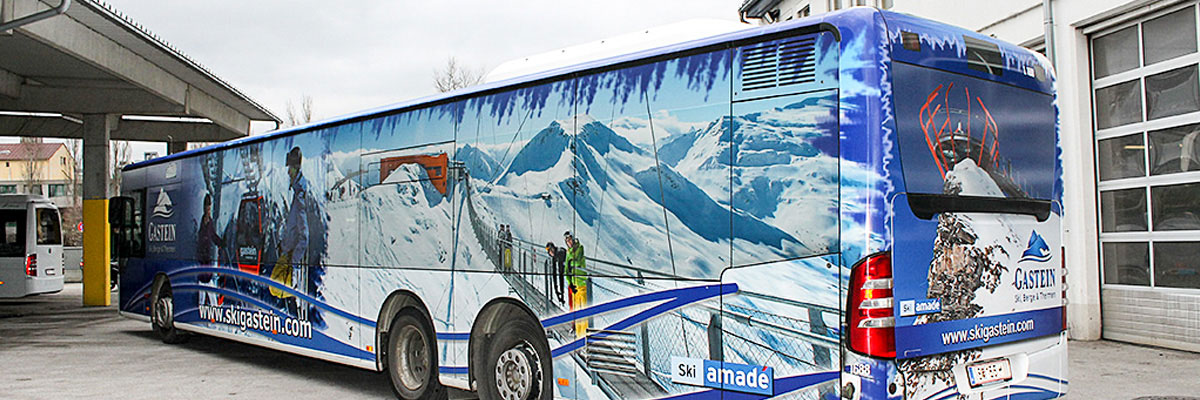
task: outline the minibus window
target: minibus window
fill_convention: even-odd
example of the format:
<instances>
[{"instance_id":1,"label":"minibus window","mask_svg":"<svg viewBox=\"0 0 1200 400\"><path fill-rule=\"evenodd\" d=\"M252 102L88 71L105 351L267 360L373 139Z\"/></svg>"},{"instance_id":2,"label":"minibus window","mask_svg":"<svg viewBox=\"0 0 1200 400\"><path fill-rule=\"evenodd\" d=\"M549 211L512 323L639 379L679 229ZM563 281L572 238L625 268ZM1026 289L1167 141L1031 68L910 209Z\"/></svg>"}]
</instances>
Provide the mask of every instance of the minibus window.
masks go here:
<instances>
[{"instance_id":1,"label":"minibus window","mask_svg":"<svg viewBox=\"0 0 1200 400\"><path fill-rule=\"evenodd\" d=\"M60 227L60 221L58 212L54 209L42 208L37 208L37 244L42 245L58 245L62 244L62 237Z\"/></svg>"},{"instance_id":2,"label":"minibus window","mask_svg":"<svg viewBox=\"0 0 1200 400\"><path fill-rule=\"evenodd\" d=\"M26 257L24 232L26 211L20 210L0 210L0 225L4 228L3 241L0 245L0 257Z\"/></svg>"}]
</instances>

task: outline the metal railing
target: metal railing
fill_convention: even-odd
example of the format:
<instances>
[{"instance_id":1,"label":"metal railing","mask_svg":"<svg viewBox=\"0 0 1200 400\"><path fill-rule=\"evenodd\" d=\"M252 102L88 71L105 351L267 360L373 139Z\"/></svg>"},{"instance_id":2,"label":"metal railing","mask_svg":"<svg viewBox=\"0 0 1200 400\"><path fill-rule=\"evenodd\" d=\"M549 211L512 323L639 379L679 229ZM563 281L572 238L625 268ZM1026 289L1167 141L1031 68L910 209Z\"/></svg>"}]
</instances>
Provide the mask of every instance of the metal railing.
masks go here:
<instances>
[{"instance_id":1,"label":"metal railing","mask_svg":"<svg viewBox=\"0 0 1200 400\"><path fill-rule=\"evenodd\" d=\"M621 398L640 393L664 393L693 390L670 381L671 356L717 359L736 363L773 366L777 377L833 369L839 349L838 332L824 323L826 319L839 320L838 308L796 301L766 294L742 291L734 296L744 296L757 302L770 302L803 311L796 315L780 315L760 309L725 303L714 299L663 314L626 331L602 331L605 327L638 311L620 310L592 317L589 334L604 332L603 339L589 340L583 351L570 354L611 398ZM552 261L542 245L515 237L510 239L487 227L498 227L498 223L485 223L476 212L467 186L464 191L471 226L487 257L510 284L513 293L542 315L556 315L567 311L566 292L561 300L551 279L564 279L552 269ZM589 294L598 299L622 298L689 284L663 273L643 268L615 264L588 258ZM561 342L573 340L575 333L571 327L551 327L548 334ZM806 391L788 397L816 399L816 392ZM659 279L640 279L647 274Z\"/></svg>"}]
</instances>

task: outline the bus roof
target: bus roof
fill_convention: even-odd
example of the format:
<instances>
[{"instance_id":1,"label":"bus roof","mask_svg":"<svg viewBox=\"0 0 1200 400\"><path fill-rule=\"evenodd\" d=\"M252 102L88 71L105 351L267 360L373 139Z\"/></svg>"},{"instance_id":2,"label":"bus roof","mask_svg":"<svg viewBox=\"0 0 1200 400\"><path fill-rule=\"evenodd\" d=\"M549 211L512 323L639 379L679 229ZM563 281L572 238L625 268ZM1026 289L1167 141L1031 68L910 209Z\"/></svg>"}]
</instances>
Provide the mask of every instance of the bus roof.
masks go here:
<instances>
[{"instance_id":1,"label":"bus roof","mask_svg":"<svg viewBox=\"0 0 1200 400\"><path fill-rule=\"evenodd\" d=\"M582 63L567 67L551 69L537 73L409 100L348 114L303 125L291 127L260 135L247 137L127 165L122 169L126 171L185 158L195 155L234 147L244 144L268 140L377 116L392 114L427 105L446 102L507 88L525 85L572 73L587 71L644 59L758 37L821 24L830 16L851 13L873 15L879 11L865 6L799 19L783 23L761 26L656 48Z\"/></svg>"},{"instance_id":2,"label":"bus roof","mask_svg":"<svg viewBox=\"0 0 1200 400\"><path fill-rule=\"evenodd\" d=\"M691 50L748 40L812 26L820 26L840 37L840 29L864 29L862 25L844 26L848 20L867 24L874 23L873 19L880 15L895 26L888 29L897 30L917 26L930 35L921 39L941 41L937 52L906 55L906 61L921 64L933 64L947 55L939 53L958 51L953 40L937 40L933 35L973 36L982 39L987 37L964 29L899 13L883 11L868 7L855 7L848 9L764 26L760 26L612 57L593 60L531 74L404 101L254 136L247 137L127 165L122 170L130 170L206 153L338 125L397 113L421 107L450 102L492 92L533 84L569 74L584 72ZM1039 64L1049 66L1049 62L1041 54L993 39L989 40L1002 48L1009 62L1021 65ZM1050 78L1042 80L1023 74L988 77L1008 84L1046 92L1052 91L1053 69L1048 67Z\"/></svg>"}]
</instances>

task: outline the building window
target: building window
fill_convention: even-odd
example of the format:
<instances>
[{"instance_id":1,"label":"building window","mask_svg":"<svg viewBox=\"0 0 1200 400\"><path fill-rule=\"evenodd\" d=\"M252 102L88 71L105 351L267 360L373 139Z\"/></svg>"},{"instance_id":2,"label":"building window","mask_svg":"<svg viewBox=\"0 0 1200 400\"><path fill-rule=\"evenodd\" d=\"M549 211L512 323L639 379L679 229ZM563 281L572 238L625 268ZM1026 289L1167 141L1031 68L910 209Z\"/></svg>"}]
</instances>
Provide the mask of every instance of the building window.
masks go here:
<instances>
[{"instance_id":1,"label":"building window","mask_svg":"<svg viewBox=\"0 0 1200 400\"><path fill-rule=\"evenodd\" d=\"M2 184L4 185L0 185L0 194L13 194L17 193L17 185L13 184Z\"/></svg>"},{"instance_id":2,"label":"building window","mask_svg":"<svg viewBox=\"0 0 1200 400\"><path fill-rule=\"evenodd\" d=\"M48 189L49 197L63 197L67 196L66 184L49 184Z\"/></svg>"},{"instance_id":3,"label":"building window","mask_svg":"<svg viewBox=\"0 0 1200 400\"><path fill-rule=\"evenodd\" d=\"M1104 284L1170 288L1200 289L1200 266L1190 258L1200 252L1200 184L1200 55L1198 51L1197 6L1189 5L1170 9L1099 33L1090 37L1099 207L1101 268Z\"/></svg>"},{"instance_id":4,"label":"building window","mask_svg":"<svg viewBox=\"0 0 1200 400\"><path fill-rule=\"evenodd\" d=\"M38 184L30 185L30 189L29 193L32 194L36 195L40 195L44 194L42 185Z\"/></svg>"}]
</instances>

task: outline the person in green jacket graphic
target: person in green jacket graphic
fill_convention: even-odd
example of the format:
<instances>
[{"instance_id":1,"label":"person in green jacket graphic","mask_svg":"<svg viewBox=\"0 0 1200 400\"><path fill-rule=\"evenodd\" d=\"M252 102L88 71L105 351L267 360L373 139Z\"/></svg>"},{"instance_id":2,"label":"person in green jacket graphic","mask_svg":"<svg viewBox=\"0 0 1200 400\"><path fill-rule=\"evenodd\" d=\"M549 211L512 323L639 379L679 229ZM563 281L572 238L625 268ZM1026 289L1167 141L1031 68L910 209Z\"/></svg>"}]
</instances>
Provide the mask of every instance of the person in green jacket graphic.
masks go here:
<instances>
[{"instance_id":1,"label":"person in green jacket graphic","mask_svg":"<svg viewBox=\"0 0 1200 400\"><path fill-rule=\"evenodd\" d=\"M567 249L565 265L567 279L570 293L570 310L582 309L587 306L587 298L588 278L586 270L586 264L583 246L572 235L568 230L564 235L564 239ZM577 337L585 336L588 326L587 319L576 320L575 329Z\"/></svg>"}]
</instances>

